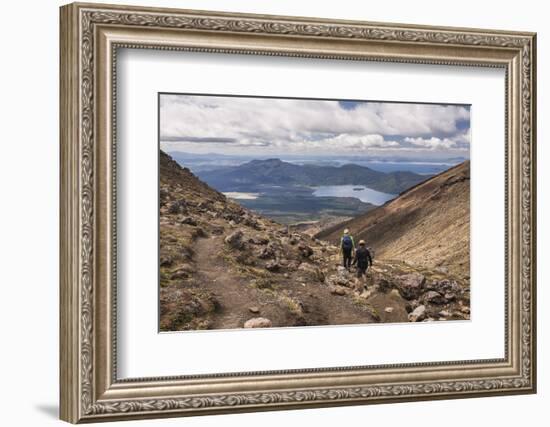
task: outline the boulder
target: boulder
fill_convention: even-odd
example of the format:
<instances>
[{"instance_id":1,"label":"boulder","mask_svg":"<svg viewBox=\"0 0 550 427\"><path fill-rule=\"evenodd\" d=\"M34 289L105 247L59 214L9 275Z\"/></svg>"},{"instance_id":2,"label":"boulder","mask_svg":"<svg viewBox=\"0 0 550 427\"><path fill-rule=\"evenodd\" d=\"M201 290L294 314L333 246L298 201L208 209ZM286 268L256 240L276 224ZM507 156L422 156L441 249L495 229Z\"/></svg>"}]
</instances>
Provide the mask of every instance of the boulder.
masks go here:
<instances>
[{"instance_id":1,"label":"boulder","mask_svg":"<svg viewBox=\"0 0 550 427\"><path fill-rule=\"evenodd\" d=\"M303 257L308 258L312 255L313 255L313 249L309 246L303 243L298 244L298 248L300 251Z\"/></svg>"},{"instance_id":2,"label":"boulder","mask_svg":"<svg viewBox=\"0 0 550 427\"><path fill-rule=\"evenodd\" d=\"M224 232L224 228L220 226L212 226L210 229L211 234L216 235L222 235Z\"/></svg>"},{"instance_id":3,"label":"boulder","mask_svg":"<svg viewBox=\"0 0 550 427\"><path fill-rule=\"evenodd\" d=\"M418 322L424 320L426 316L426 308L424 305L420 305L411 312L408 316L409 321L412 322Z\"/></svg>"},{"instance_id":4,"label":"boulder","mask_svg":"<svg viewBox=\"0 0 550 427\"><path fill-rule=\"evenodd\" d=\"M205 212L212 209L212 202L208 200L206 200L199 202L197 205L197 207L200 211Z\"/></svg>"},{"instance_id":5,"label":"boulder","mask_svg":"<svg viewBox=\"0 0 550 427\"><path fill-rule=\"evenodd\" d=\"M244 233L240 230L236 230L236 231L228 235L225 239L225 243L232 247L233 248L237 249L241 249L243 246L242 238Z\"/></svg>"},{"instance_id":6,"label":"boulder","mask_svg":"<svg viewBox=\"0 0 550 427\"><path fill-rule=\"evenodd\" d=\"M322 273L321 269L313 265L303 262L298 266L298 270L303 272L306 273L307 278L314 280L320 281L324 281L325 277L323 271Z\"/></svg>"},{"instance_id":7,"label":"boulder","mask_svg":"<svg viewBox=\"0 0 550 427\"><path fill-rule=\"evenodd\" d=\"M340 286L331 286L330 291L332 294L342 296L346 294L346 291L344 287Z\"/></svg>"},{"instance_id":8,"label":"boulder","mask_svg":"<svg viewBox=\"0 0 550 427\"><path fill-rule=\"evenodd\" d=\"M240 223L242 220L241 216L237 214L231 212L227 212L222 215L222 216L225 220L229 221L229 223L234 225Z\"/></svg>"},{"instance_id":9,"label":"boulder","mask_svg":"<svg viewBox=\"0 0 550 427\"><path fill-rule=\"evenodd\" d=\"M343 276L332 276L330 281L339 286L351 287L353 284L350 278L347 278Z\"/></svg>"},{"instance_id":10,"label":"boulder","mask_svg":"<svg viewBox=\"0 0 550 427\"><path fill-rule=\"evenodd\" d=\"M172 280L179 279L184 279L190 277L195 271L194 267L188 264L183 264L176 269L171 273L170 277Z\"/></svg>"},{"instance_id":11,"label":"boulder","mask_svg":"<svg viewBox=\"0 0 550 427\"><path fill-rule=\"evenodd\" d=\"M293 271L298 269L300 264L300 262L295 260L288 260L283 258L281 259L280 260L280 264L286 266L288 269Z\"/></svg>"},{"instance_id":12,"label":"boulder","mask_svg":"<svg viewBox=\"0 0 550 427\"><path fill-rule=\"evenodd\" d=\"M379 280L375 280L375 282L374 284L378 286L378 289L383 293L387 293L390 289L391 291L392 285L385 279L381 279Z\"/></svg>"},{"instance_id":13,"label":"boulder","mask_svg":"<svg viewBox=\"0 0 550 427\"><path fill-rule=\"evenodd\" d=\"M444 280L437 281L435 280L430 283L425 285L426 290L432 290L437 291L443 294L448 293L453 293L457 294L462 292L462 289L455 280L442 279Z\"/></svg>"},{"instance_id":14,"label":"boulder","mask_svg":"<svg viewBox=\"0 0 550 427\"><path fill-rule=\"evenodd\" d=\"M205 232L203 228L199 227L195 227L197 228L193 229L192 237L195 238L202 238L207 237L207 233Z\"/></svg>"},{"instance_id":15,"label":"boulder","mask_svg":"<svg viewBox=\"0 0 550 427\"><path fill-rule=\"evenodd\" d=\"M347 269L344 267L340 265L338 266L337 267L337 274L340 275L347 275L349 273Z\"/></svg>"},{"instance_id":16,"label":"boulder","mask_svg":"<svg viewBox=\"0 0 550 427\"><path fill-rule=\"evenodd\" d=\"M263 236L256 236L249 239L249 243L256 245L266 245L269 243L269 239L267 237Z\"/></svg>"},{"instance_id":17,"label":"boulder","mask_svg":"<svg viewBox=\"0 0 550 427\"><path fill-rule=\"evenodd\" d=\"M403 298L410 300L419 298L424 289L424 285L426 281L425 277L421 274L417 273L412 273L404 275L397 277L396 285L399 292Z\"/></svg>"},{"instance_id":18,"label":"boulder","mask_svg":"<svg viewBox=\"0 0 550 427\"><path fill-rule=\"evenodd\" d=\"M470 308L466 306L462 306L461 308L460 306L460 311L465 314L470 314Z\"/></svg>"},{"instance_id":19,"label":"boulder","mask_svg":"<svg viewBox=\"0 0 550 427\"><path fill-rule=\"evenodd\" d=\"M407 313L411 313L419 304L417 300L413 300L411 301L405 301L405 309Z\"/></svg>"},{"instance_id":20,"label":"boulder","mask_svg":"<svg viewBox=\"0 0 550 427\"><path fill-rule=\"evenodd\" d=\"M288 227L282 227L277 230L277 233L281 235L285 235L285 236L289 234Z\"/></svg>"},{"instance_id":21,"label":"boulder","mask_svg":"<svg viewBox=\"0 0 550 427\"><path fill-rule=\"evenodd\" d=\"M185 200L179 200L171 203L168 208L168 213L173 214L179 214L184 213L187 211L186 204Z\"/></svg>"},{"instance_id":22,"label":"boulder","mask_svg":"<svg viewBox=\"0 0 550 427\"><path fill-rule=\"evenodd\" d=\"M254 306L250 307L249 306L249 311L254 314L258 314L260 311L260 309L258 307Z\"/></svg>"},{"instance_id":23,"label":"boulder","mask_svg":"<svg viewBox=\"0 0 550 427\"><path fill-rule=\"evenodd\" d=\"M455 294L451 292L447 292L446 294L445 292L444 298L448 301L452 301L456 299L456 294Z\"/></svg>"},{"instance_id":24,"label":"boulder","mask_svg":"<svg viewBox=\"0 0 550 427\"><path fill-rule=\"evenodd\" d=\"M259 224L257 220L254 217L247 215L245 216L244 216L242 221L244 225L255 229L259 229Z\"/></svg>"},{"instance_id":25,"label":"boulder","mask_svg":"<svg viewBox=\"0 0 550 427\"><path fill-rule=\"evenodd\" d=\"M257 255L259 259L265 259L274 258L275 256L275 251L272 246L269 245L260 249Z\"/></svg>"},{"instance_id":26,"label":"boulder","mask_svg":"<svg viewBox=\"0 0 550 427\"><path fill-rule=\"evenodd\" d=\"M244 323L244 328L261 328L272 327L272 321L266 318L260 317L255 317L257 318L252 318L248 320Z\"/></svg>"},{"instance_id":27,"label":"boulder","mask_svg":"<svg viewBox=\"0 0 550 427\"><path fill-rule=\"evenodd\" d=\"M171 256L167 255L165 256L161 256L160 259L160 266L163 267L167 267L171 266L173 262L173 258Z\"/></svg>"},{"instance_id":28,"label":"boulder","mask_svg":"<svg viewBox=\"0 0 550 427\"><path fill-rule=\"evenodd\" d=\"M196 329L199 330L207 330L212 328L212 321L207 319L203 319L197 323Z\"/></svg>"},{"instance_id":29,"label":"boulder","mask_svg":"<svg viewBox=\"0 0 550 427\"><path fill-rule=\"evenodd\" d=\"M276 260L271 260L266 263L265 267L268 271L275 272L280 270L281 266Z\"/></svg>"},{"instance_id":30,"label":"boulder","mask_svg":"<svg viewBox=\"0 0 550 427\"><path fill-rule=\"evenodd\" d=\"M446 298L438 292L434 291L428 291L422 295L421 300L424 304L435 304L440 305L444 304L448 302Z\"/></svg>"},{"instance_id":31,"label":"boulder","mask_svg":"<svg viewBox=\"0 0 550 427\"><path fill-rule=\"evenodd\" d=\"M342 266L337 266L337 270L335 274L332 274L325 278L325 283L330 286L337 286L354 287L354 280L351 274Z\"/></svg>"},{"instance_id":32,"label":"boulder","mask_svg":"<svg viewBox=\"0 0 550 427\"><path fill-rule=\"evenodd\" d=\"M185 224L193 226L197 226L197 221L193 218L189 216L184 216L186 217L181 218L179 222L182 224Z\"/></svg>"}]
</instances>

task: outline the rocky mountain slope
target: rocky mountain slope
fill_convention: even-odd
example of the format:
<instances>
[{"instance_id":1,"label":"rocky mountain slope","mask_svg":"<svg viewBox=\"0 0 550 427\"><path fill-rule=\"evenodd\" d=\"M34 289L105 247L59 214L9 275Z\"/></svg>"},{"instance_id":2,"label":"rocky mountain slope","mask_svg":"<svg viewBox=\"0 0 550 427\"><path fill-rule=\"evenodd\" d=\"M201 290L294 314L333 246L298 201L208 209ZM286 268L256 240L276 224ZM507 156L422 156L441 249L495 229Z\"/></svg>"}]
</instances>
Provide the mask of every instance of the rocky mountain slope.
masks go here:
<instances>
[{"instance_id":1,"label":"rocky mountain slope","mask_svg":"<svg viewBox=\"0 0 550 427\"><path fill-rule=\"evenodd\" d=\"M266 184L284 186L363 185L375 190L392 194L400 192L424 180L425 176L409 172L393 172L387 173L376 171L367 167L351 164L340 166L323 166L307 164L302 165L286 162L279 159L270 159L266 160L253 160L238 166L224 167L219 169L200 172L199 177L209 184L222 191L247 191L259 184Z\"/></svg>"},{"instance_id":2,"label":"rocky mountain slope","mask_svg":"<svg viewBox=\"0 0 550 427\"><path fill-rule=\"evenodd\" d=\"M375 248L377 259L400 260L408 263L442 271L447 271L460 276L469 276L470 258L470 162L466 161L408 190L395 199L362 215L333 227L326 228L315 236L320 239L336 242L344 228L349 228L356 239L365 239L370 247Z\"/></svg>"},{"instance_id":3,"label":"rocky mountain slope","mask_svg":"<svg viewBox=\"0 0 550 427\"><path fill-rule=\"evenodd\" d=\"M164 331L253 327L326 325L433 320L463 319L469 316L469 290L450 276L441 272L429 271L398 262L375 262L367 281L367 289L354 280L351 273L339 266L340 256L336 246L302 233L289 231L287 227L247 210L199 180L187 169L181 167L167 155L160 152L160 330Z\"/></svg>"}]
</instances>

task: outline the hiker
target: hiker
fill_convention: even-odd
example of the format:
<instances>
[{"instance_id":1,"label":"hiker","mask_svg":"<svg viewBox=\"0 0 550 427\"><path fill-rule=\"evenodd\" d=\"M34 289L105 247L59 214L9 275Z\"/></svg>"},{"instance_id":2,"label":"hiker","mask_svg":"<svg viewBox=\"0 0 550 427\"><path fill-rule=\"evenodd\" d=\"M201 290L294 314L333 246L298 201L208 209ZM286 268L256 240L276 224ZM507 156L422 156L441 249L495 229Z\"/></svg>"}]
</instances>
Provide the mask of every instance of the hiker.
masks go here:
<instances>
[{"instance_id":1,"label":"hiker","mask_svg":"<svg viewBox=\"0 0 550 427\"><path fill-rule=\"evenodd\" d=\"M372 265L372 258L369 250L366 246L365 240L359 240L359 246L355 252L355 257L353 263L354 265L357 264L357 278L360 279L364 275L366 278L366 272L368 268Z\"/></svg>"},{"instance_id":2,"label":"hiker","mask_svg":"<svg viewBox=\"0 0 550 427\"><path fill-rule=\"evenodd\" d=\"M349 233L349 229L345 229L343 235L341 239L340 246L342 252L343 258L343 266L349 270L351 266L352 260L353 251L355 250L355 246L353 238Z\"/></svg>"}]
</instances>

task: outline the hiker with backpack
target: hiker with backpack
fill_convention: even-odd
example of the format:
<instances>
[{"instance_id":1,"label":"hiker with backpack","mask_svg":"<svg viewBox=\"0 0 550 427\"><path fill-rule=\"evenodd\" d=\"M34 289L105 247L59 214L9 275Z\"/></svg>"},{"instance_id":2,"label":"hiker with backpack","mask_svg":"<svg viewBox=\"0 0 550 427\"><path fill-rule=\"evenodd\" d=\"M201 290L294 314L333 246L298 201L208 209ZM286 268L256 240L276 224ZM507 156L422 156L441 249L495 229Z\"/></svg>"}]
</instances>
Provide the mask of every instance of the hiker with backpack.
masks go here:
<instances>
[{"instance_id":1,"label":"hiker with backpack","mask_svg":"<svg viewBox=\"0 0 550 427\"><path fill-rule=\"evenodd\" d=\"M366 278L366 273L368 269L372 264L372 258L371 254L369 250L366 246L365 240L359 240L359 246L355 252L355 258L353 262L354 265L357 264L357 278L360 279L364 275Z\"/></svg>"},{"instance_id":2,"label":"hiker with backpack","mask_svg":"<svg viewBox=\"0 0 550 427\"><path fill-rule=\"evenodd\" d=\"M340 246L342 252L343 258L343 266L349 270L351 266L353 255L353 251L355 250L355 246L353 238L349 233L349 229L345 229L343 235L341 239Z\"/></svg>"}]
</instances>

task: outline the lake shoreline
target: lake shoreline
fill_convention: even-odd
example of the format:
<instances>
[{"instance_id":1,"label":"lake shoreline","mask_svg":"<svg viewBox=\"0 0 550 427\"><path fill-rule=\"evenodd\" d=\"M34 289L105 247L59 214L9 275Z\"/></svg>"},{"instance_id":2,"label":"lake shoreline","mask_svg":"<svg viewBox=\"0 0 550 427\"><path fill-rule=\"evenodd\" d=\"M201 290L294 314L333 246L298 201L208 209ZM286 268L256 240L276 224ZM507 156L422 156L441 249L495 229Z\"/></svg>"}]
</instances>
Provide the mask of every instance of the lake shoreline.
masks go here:
<instances>
[{"instance_id":1,"label":"lake shoreline","mask_svg":"<svg viewBox=\"0 0 550 427\"><path fill-rule=\"evenodd\" d=\"M312 194L316 197L356 198L365 203L369 203L378 206L382 205L398 196L397 194L386 193L375 190L363 185L331 185L327 186L322 186L312 187L314 190Z\"/></svg>"}]
</instances>

